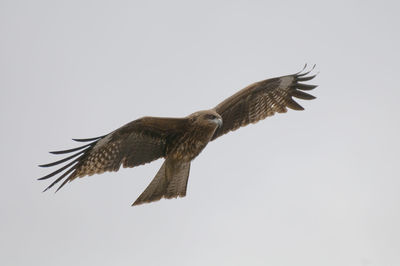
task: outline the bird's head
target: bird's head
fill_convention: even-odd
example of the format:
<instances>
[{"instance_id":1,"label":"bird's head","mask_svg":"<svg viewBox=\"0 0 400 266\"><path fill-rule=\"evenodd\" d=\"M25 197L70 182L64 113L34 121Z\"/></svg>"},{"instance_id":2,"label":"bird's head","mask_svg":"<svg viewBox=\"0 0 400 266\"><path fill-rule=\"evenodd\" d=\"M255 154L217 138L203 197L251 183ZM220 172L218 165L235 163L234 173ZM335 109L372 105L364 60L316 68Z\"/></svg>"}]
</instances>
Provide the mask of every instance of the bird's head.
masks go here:
<instances>
[{"instance_id":1,"label":"bird's head","mask_svg":"<svg viewBox=\"0 0 400 266\"><path fill-rule=\"evenodd\" d=\"M192 121L206 126L210 126L215 127L217 128L222 126L223 121L221 116L214 110L204 110L206 111L201 111L194 113L189 116Z\"/></svg>"}]
</instances>

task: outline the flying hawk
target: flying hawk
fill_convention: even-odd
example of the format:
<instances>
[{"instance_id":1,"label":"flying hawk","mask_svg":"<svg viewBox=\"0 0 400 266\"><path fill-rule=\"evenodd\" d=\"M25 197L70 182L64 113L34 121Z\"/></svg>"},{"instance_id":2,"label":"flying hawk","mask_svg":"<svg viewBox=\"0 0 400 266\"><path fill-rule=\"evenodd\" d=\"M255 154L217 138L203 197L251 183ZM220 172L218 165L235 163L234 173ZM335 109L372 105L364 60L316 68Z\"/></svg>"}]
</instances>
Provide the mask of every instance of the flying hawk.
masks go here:
<instances>
[{"instance_id":1,"label":"flying hawk","mask_svg":"<svg viewBox=\"0 0 400 266\"><path fill-rule=\"evenodd\" d=\"M76 148L60 151L53 151L52 154L65 154L77 152L59 161L39 166L49 167L69 162L64 166L38 180L44 180L62 173L56 180L47 187L45 191L52 187L57 183L63 180L57 191L67 183L77 178L110 171L118 171L121 165L125 167L135 167L155 160L159 158L165 158L163 164L150 184L132 205L136 205L156 201L162 198L168 198L185 197L191 161L196 158L209 142L229 132L251 123L255 123L277 113L284 113L288 108L296 110L303 110L302 106L295 102L292 97L308 100L316 98L304 92L318 87L301 83L312 79L316 76L307 76L312 70L304 73L304 69L295 74L268 79L251 84L225 100L214 108L209 110L199 111L182 118L145 117L135 120L104 136L86 139L73 139L79 142L87 142L87 144Z\"/></svg>"}]
</instances>

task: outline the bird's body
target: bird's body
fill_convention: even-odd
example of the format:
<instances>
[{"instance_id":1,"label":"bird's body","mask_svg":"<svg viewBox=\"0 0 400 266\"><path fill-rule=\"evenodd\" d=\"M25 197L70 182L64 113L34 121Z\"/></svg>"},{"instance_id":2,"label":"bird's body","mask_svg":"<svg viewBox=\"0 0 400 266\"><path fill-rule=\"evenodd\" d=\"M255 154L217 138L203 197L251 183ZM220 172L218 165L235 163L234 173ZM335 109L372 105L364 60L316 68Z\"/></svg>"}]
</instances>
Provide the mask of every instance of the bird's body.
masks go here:
<instances>
[{"instance_id":1,"label":"bird's body","mask_svg":"<svg viewBox=\"0 0 400 266\"><path fill-rule=\"evenodd\" d=\"M134 203L134 205L154 201L165 198L181 197L185 196L191 161L199 155L209 142L224 134L250 123L254 123L278 112L286 112L286 107L297 110L304 109L292 99L293 96L303 99L313 99L314 97L301 90L312 90L315 86L298 83L301 81L306 81L311 79L315 76L307 77L305 73L285 76L257 82L247 87L225 100L213 109L196 112L186 117L178 118L145 117L135 120L104 136L90 139L77 139L76 141L90 143L80 147L63 151L51 152L55 154L63 154L78 151L75 154L59 161L41 166L46 167L52 166L69 161L65 166L40 179L46 179L64 171L46 190L63 179L64 180L59 189L68 182L78 177L102 173L106 171L118 171L121 165L125 167L133 167L147 163L160 158L165 158L164 163L150 184Z\"/></svg>"}]
</instances>

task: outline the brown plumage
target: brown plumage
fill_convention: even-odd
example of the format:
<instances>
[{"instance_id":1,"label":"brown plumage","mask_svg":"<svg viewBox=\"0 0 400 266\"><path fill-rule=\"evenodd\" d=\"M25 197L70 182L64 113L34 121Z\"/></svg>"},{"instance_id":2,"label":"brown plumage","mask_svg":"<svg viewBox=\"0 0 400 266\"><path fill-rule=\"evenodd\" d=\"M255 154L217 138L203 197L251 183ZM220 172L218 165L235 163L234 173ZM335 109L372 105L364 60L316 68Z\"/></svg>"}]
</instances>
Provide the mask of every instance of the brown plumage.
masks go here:
<instances>
[{"instance_id":1,"label":"brown plumage","mask_svg":"<svg viewBox=\"0 0 400 266\"><path fill-rule=\"evenodd\" d=\"M51 152L55 154L77 153L58 161L49 164L41 165L41 167L48 167L68 162L65 166L39 179L40 180L47 179L63 172L58 178L45 189L46 191L57 183L63 180L57 191L67 183L77 178L110 171L118 171L121 165L125 167L133 167L147 163L160 158L166 158L155 177L145 190L133 204L134 205L155 201L164 198L185 197L191 161L203 150L208 143L222 135L251 123L255 123L276 113L286 112L288 108L299 110L304 110L292 97L308 100L316 98L303 91L312 90L317 86L300 83L314 78L316 76L307 76L311 71L264 80L251 84L227 99L212 109L197 112L183 118L169 118L145 117L135 120L104 136L88 139L73 139L79 142L90 142L83 146L68 150Z\"/></svg>"}]
</instances>

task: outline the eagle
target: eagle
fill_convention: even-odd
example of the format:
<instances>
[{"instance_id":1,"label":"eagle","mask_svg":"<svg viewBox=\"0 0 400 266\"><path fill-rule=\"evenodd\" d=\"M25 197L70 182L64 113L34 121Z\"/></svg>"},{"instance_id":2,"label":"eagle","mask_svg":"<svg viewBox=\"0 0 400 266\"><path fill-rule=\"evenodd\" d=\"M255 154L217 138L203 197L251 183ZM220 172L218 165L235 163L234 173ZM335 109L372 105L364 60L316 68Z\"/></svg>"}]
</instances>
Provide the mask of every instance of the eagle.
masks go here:
<instances>
[{"instance_id":1,"label":"eagle","mask_svg":"<svg viewBox=\"0 0 400 266\"><path fill-rule=\"evenodd\" d=\"M225 100L212 109L199 111L182 118L148 117L143 117L126 124L106 135L94 138L80 139L72 139L78 142L84 142L86 145L66 150L49 152L57 155L74 153L67 157L51 163L40 165L40 167L50 167L66 163L66 164L53 172L38 179L43 180L59 175L44 191L63 181L56 191L74 179L110 171L118 171L121 166L130 168L148 163L160 158L165 158L164 162L152 181L132 205L137 205L170 198L184 197L186 193L191 162L198 156L208 143L229 132L252 123L255 123L277 113L286 113L288 108L295 110L305 110L292 97L307 100L315 99L315 97L305 92L313 89L318 86L301 83L312 79L317 75L309 75L315 66L309 71L305 71L306 66L299 72L295 74L272 78L253 83Z\"/></svg>"}]
</instances>

